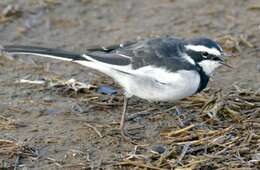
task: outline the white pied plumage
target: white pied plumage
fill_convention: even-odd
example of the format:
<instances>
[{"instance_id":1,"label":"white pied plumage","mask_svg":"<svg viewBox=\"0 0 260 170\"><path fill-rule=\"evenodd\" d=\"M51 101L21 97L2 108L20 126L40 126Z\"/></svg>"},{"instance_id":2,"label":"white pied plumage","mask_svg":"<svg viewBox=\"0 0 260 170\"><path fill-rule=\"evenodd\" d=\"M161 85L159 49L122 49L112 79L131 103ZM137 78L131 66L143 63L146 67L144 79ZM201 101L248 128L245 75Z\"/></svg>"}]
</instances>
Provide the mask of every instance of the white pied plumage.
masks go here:
<instances>
[{"instance_id":1,"label":"white pied plumage","mask_svg":"<svg viewBox=\"0 0 260 170\"><path fill-rule=\"evenodd\" d=\"M221 47L213 40L206 38L197 38L186 40L170 37L164 37L162 38L154 38L122 44L104 48L90 49L85 54L81 54L54 49L38 47L24 46L4 46L2 51L12 54L29 54L56 59L74 62L99 71L106 74L111 77L123 87L126 93L126 98L124 104L124 110L122 116L120 126L124 137L124 123L127 106L128 97L135 96L152 101L175 101L192 95L204 89L207 85L209 78L213 71L223 63L222 57L223 51Z\"/></svg>"},{"instance_id":2,"label":"white pied plumage","mask_svg":"<svg viewBox=\"0 0 260 170\"><path fill-rule=\"evenodd\" d=\"M137 69L132 69L131 65L123 66L117 66L96 61L92 60L93 61L74 61L77 63L90 68L97 70L106 74L111 77L121 85L125 90L128 96L135 96L152 101L175 101L191 95L197 91L200 81L200 75L196 71L190 70L180 70L174 73L169 71L162 67L147 66Z\"/></svg>"},{"instance_id":3,"label":"white pied plumage","mask_svg":"<svg viewBox=\"0 0 260 170\"><path fill-rule=\"evenodd\" d=\"M221 51L220 51L215 48L209 48L205 46L201 45L186 45L185 47L190 50L192 50L198 52L208 52L210 54L214 55L219 56L221 55Z\"/></svg>"}]
</instances>

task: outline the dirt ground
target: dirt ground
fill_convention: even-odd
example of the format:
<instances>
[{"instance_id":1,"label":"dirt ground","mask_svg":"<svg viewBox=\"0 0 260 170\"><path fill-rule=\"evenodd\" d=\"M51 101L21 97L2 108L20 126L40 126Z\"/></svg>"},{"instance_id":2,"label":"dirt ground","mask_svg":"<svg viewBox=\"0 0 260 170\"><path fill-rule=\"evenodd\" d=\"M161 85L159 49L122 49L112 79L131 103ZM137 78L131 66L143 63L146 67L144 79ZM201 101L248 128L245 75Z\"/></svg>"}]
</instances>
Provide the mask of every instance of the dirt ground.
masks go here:
<instances>
[{"instance_id":1,"label":"dirt ground","mask_svg":"<svg viewBox=\"0 0 260 170\"><path fill-rule=\"evenodd\" d=\"M30 56L0 56L0 121L0 155L0 164L2 168L11 169L116 169L166 169L183 168L198 169L237 168L258 169L260 157L259 138L260 134L259 113L260 102L259 98L260 82L260 3L256 0L217 0L127 0L62 0L1 0L0 5L0 44L34 45L59 48L82 52L92 46L106 46L140 38L170 35L186 38L200 36L206 36L219 40L228 53L234 54L227 61L234 69L221 68L217 71L209 85L210 89L203 93L195 96L206 103L215 94L216 90L221 89L223 94L229 94L232 90L247 89L249 94L253 94L258 97L254 100L254 106L245 112L239 112L239 117L256 120L256 126L251 125L244 129L237 126L242 121L234 121L233 117L226 120L219 119L204 125L211 130L229 130L230 126L236 129L228 134L239 134L241 129L250 132L254 131L252 139L247 144L253 146L248 157L234 153L232 158L227 158L213 165L211 161L220 160L224 158L211 157L202 152L198 152L189 154L183 151L185 147L193 148L194 143L178 144L169 143L169 138L165 138L163 132L178 134L180 129L189 130L188 134L194 132L194 128L189 126L202 123L196 116L203 105L199 108L193 109L189 104L193 99L184 100L180 105L183 115L179 116L173 108L175 103L151 103L135 98L130 103L129 114L143 111L155 113L148 116L135 117L127 122L127 128L143 138L138 140L139 145L135 145L123 140L119 133L119 122L121 114L123 97L119 86L107 77L90 69L70 63ZM66 81L72 78L81 82L87 82L97 86L106 85L119 91L116 96L101 94L94 89L76 93L68 90L64 87L51 87L47 85L20 83L20 79L35 80L55 80ZM153 157L150 151L154 147L159 148L163 147L177 155L179 162L173 162L175 156ZM212 146L211 152L220 152L219 145ZM191 164L188 160L195 160L199 157L196 163ZM229 148L239 148L233 145ZM224 162L236 162L236 164Z\"/></svg>"}]
</instances>

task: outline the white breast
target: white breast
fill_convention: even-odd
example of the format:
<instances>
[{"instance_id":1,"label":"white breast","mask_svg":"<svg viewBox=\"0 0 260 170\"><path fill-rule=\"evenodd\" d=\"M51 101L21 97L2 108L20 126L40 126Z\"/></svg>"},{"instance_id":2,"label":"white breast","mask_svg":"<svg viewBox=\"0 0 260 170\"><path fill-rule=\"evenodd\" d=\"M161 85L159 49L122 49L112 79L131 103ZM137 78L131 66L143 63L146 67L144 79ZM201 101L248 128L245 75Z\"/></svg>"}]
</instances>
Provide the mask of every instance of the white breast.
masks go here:
<instances>
[{"instance_id":1,"label":"white breast","mask_svg":"<svg viewBox=\"0 0 260 170\"><path fill-rule=\"evenodd\" d=\"M200 82L200 78L199 74L195 71L189 70L182 70L175 73L170 72L164 69L148 66L139 69L134 72L135 76L128 76L128 78L123 80L124 81L118 80L118 81L125 89L130 95L134 95L141 98L153 101L174 101L190 96L196 92L199 86Z\"/></svg>"},{"instance_id":2,"label":"white breast","mask_svg":"<svg viewBox=\"0 0 260 170\"><path fill-rule=\"evenodd\" d=\"M124 88L128 96L135 96L152 101L174 101L193 95L197 90L199 86L200 82L200 78L199 74L195 71L191 70L181 70L174 73L170 72L163 68L161 68L150 66L143 67L136 70L134 70L129 67L111 67L106 64L100 63L98 62L80 61L79 62L75 61L75 62L102 72L113 78L115 80Z\"/></svg>"}]
</instances>

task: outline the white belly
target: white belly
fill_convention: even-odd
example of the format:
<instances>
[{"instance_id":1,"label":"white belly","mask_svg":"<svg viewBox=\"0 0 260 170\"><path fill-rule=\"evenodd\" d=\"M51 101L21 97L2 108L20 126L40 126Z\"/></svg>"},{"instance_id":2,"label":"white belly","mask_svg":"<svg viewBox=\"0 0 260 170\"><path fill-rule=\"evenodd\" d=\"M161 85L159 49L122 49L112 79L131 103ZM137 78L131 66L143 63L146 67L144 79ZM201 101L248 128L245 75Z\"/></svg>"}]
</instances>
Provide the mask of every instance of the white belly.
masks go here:
<instances>
[{"instance_id":1,"label":"white belly","mask_svg":"<svg viewBox=\"0 0 260 170\"><path fill-rule=\"evenodd\" d=\"M125 89L127 95L131 96L135 96L152 101L174 101L193 95L197 90L199 86L200 82L200 77L198 72L190 70L183 70L173 73L161 68L150 66L143 67L139 69L135 70L128 68L124 69L123 67L119 66L112 68L106 64L84 61L75 62L102 72L113 78L115 80ZM130 74L123 73L125 72Z\"/></svg>"},{"instance_id":2,"label":"white belly","mask_svg":"<svg viewBox=\"0 0 260 170\"><path fill-rule=\"evenodd\" d=\"M128 94L133 95L145 99L153 101L174 101L193 95L197 90L199 86L200 82L200 77L198 73L194 71L189 71L183 70L176 73L171 73L162 69L158 68L154 68L148 67L141 70L137 70L134 77L128 76L128 79L118 80L118 81L125 89Z\"/></svg>"}]
</instances>

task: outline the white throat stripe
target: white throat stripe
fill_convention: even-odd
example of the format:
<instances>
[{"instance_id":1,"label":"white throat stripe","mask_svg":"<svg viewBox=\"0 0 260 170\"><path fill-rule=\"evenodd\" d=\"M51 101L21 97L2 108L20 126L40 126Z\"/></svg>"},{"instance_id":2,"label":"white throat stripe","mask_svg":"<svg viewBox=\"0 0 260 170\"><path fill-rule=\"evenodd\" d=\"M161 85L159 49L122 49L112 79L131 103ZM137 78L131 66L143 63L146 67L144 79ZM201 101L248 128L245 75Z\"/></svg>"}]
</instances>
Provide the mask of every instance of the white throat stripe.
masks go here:
<instances>
[{"instance_id":1,"label":"white throat stripe","mask_svg":"<svg viewBox=\"0 0 260 170\"><path fill-rule=\"evenodd\" d=\"M189 56L185 54L184 56L183 54L184 59L191 63L191 64L195 65L195 61Z\"/></svg>"},{"instance_id":2,"label":"white throat stripe","mask_svg":"<svg viewBox=\"0 0 260 170\"><path fill-rule=\"evenodd\" d=\"M219 56L221 55L220 51L214 48L210 48L200 45L186 45L185 48L188 49L199 52L208 52L210 54L214 55Z\"/></svg>"}]
</instances>

